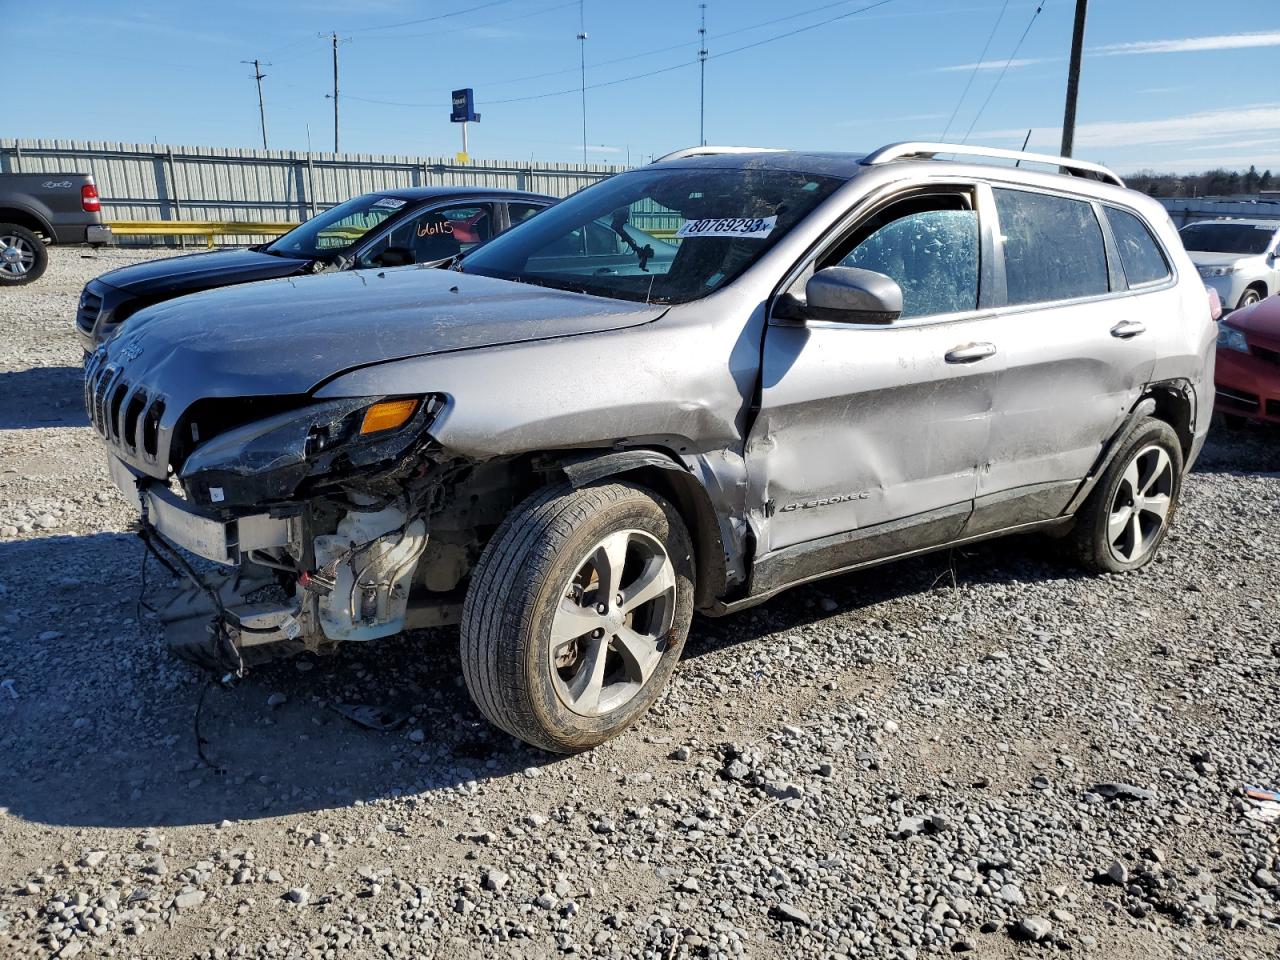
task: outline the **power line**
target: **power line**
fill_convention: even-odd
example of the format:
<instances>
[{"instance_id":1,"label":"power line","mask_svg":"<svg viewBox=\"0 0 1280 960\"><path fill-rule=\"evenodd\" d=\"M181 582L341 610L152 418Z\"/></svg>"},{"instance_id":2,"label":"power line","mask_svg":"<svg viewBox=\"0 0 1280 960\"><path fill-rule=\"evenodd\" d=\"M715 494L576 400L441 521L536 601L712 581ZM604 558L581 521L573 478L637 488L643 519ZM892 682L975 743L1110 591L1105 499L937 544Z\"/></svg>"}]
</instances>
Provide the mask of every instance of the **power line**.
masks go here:
<instances>
[{"instance_id":1,"label":"power line","mask_svg":"<svg viewBox=\"0 0 1280 960\"><path fill-rule=\"evenodd\" d=\"M976 124L998 88L1010 65L1016 57L1032 26L1048 1L1042 0L1035 9L1022 34L1009 57L1006 61L989 93L970 124L961 142L966 143Z\"/></svg>"},{"instance_id":2,"label":"power line","mask_svg":"<svg viewBox=\"0 0 1280 960\"><path fill-rule=\"evenodd\" d=\"M426 37L435 38L445 35L509 23L536 17L559 10L577 6L578 0L562 0L548 6L501 18L439 29L424 33L400 33L393 37L381 38L380 42L388 42L396 40L418 39Z\"/></svg>"},{"instance_id":3,"label":"power line","mask_svg":"<svg viewBox=\"0 0 1280 960\"><path fill-rule=\"evenodd\" d=\"M344 99L357 101L365 103L389 106L413 108L448 108L452 104L442 103L432 103L414 102L392 101L358 96L349 94L343 94Z\"/></svg>"},{"instance_id":4,"label":"power line","mask_svg":"<svg viewBox=\"0 0 1280 960\"><path fill-rule=\"evenodd\" d=\"M402 27L443 20L475 12L492 7L512 2L512 0L491 0L487 2L433 16L400 22L357 28L352 31L361 33Z\"/></svg>"},{"instance_id":5,"label":"power line","mask_svg":"<svg viewBox=\"0 0 1280 960\"><path fill-rule=\"evenodd\" d=\"M868 11L891 3L894 0L876 0L878 1L846 13L723 51L707 56L709 61L732 55L797 35ZM696 65L698 60L690 60L678 64L608 81L587 85L586 90L597 89L663 74ZM579 92L577 87L546 93L506 99L486 101L486 105L496 105L545 99Z\"/></svg>"},{"instance_id":6,"label":"power line","mask_svg":"<svg viewBox=\"0 0 1280 960\"><path fill-rule=\"evenodd\" d=\"M854 0L836 0L783 16L718 33L718 40L785 22L796 20L808 15L851 3ZM679 43L650 49L606 60L593 62L593 67L605 66L692 47L693 43L687 41ZM568 74L574 72L570 67L541 73L485 82L484 87L491 87Z\"/></svg>"},{"instance_id":7,"label":"power line","mask_svg":"<svg viewBox=\"0 0 1280 960\"><path fill-rule=\"evenodd\" d=\"M695 59L644 72L610 80L560 90L526 96L484 101L487 106L526 102L580 93L664 74L696 65L700 62ZM801 27L709 55L706 60L715 60L784 39L843 20L888 4L894 0L878 0L860 8ZM833 6L843 5L849 0L843 0L837 4L829 4L785 17L717 35L722 37L783 21L790 20ZM418 108L440 107L439 103L391 101L347 95L349 99L357 99L365 102L391 106ZM682 43L671 49L688 47L689 43ZM645 54L637 54L623 59L631 59Z\"/></svg>"},{"instance_id":8,"label":"power line","mask_svg":"<svg viewBox=\"0 0 1280 960\"><path fill-rule=\"evenodd\" d=\"M578 0L560 0L560 2L515 15L439 29L426 33L400 33L392 37L380 38L378 42L383 43L429 37L434 39L446 35L533 18L547 13L577 5ZM309 52L304 50L293 53L286 57L280 55L310 41L314 37L308 36L290 42L269 52L275 57L275 63L291 61ZM451 16L470 11L459 11L443 16ZM360 28L352 32L360 32L366 29L383 29L379 28ZM471 10L483 9L478 7Z\"/></svg>"},{"instance_id":9,"label":"power line","mask_svg":"<svg viewBox=\"0 0 1280 960\"><path fill-rule=\"evenodd\" d=\"M985 61L986 55L994 38L1011 0L1005 0L1001 9L970 75L940 137L944 141L980 69Z\"/></svg>"},{"instance_id":10,"label":"power line","mask_svg":"<svg viewBox=\"0 0 1280 960\"><path fill-rule=\"evenodd\" d=\"M240 61L244 64L252 64L256 70L252 78L256 80L263 146L264 150L268 149L267 128L265 118L265 113L262 86L262 81L266 75L262 73L261 66L271 66L271 63L262 63L259 58L251 61L247 60Z\"/></svg>"}]
</instances>

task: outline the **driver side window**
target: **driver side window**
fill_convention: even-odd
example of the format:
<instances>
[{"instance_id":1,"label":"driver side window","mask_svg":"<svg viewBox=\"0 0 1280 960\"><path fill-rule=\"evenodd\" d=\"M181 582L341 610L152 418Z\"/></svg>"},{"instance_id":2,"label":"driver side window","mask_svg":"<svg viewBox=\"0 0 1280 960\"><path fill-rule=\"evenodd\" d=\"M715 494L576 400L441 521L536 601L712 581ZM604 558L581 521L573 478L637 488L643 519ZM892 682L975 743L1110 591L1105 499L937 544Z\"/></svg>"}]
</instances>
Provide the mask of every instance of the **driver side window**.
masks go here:
<instances>
[{"instance_id":1,"label":"driver side window","mask_svg":"<svg viewBox=\"0 0 1280 960\"><path fill-rule=\"evenodd\" d=\"M363 253L359 259L359 267L394 266L441 261L468 251L491 237L492 213L488 204L472 204L426 211L398 225Z\"/></svg>"},{"instance_id":2,"label":"driver side window","mask_svg":"<svg viewBox=\"0 0 1280 960\"><path fill-rule=\"evenodd\" d=\"M915 198L889 206L860 227L842 247L843 253L835 263L841 266L862 268L889 276L901 286L903 297L902 318L921 317L974 310L978 306L980 254L978 215L961 195Z\"/></svg>"}]
</instances>

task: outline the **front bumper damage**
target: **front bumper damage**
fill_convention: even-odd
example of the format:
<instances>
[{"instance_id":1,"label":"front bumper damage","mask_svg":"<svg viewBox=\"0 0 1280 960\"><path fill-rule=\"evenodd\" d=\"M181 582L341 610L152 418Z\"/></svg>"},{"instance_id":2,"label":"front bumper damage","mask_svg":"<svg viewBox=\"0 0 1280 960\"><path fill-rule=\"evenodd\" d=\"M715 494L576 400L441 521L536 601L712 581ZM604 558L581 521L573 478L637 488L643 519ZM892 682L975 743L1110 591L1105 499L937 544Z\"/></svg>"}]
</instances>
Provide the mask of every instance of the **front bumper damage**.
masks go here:
<instances>
[{"instance_id":1,"label":"front bumper damage","mask_svg":"<svg viewBox=\"0 0 1280 960\"><path fill-rule=\"evenodd\" d=\"M364 641L393 635L409 627L446 621L438 614L410 623L409 601L415 571L429 540L424 518L409 516L408 501L387 503L353 494L333 533L313 534L309 504L299 504L287 514L255 513L224 520L202 511L156 479L141 475L113 455L108 455L112 481L139 510L141 535L151 551L186 584L163 600L157 610L171 648L182 657L221 673L243 674L246 664L306 650L323 652L344 641ZM217 566L197 569L175 548L180 548Z\"/></svg>"}]
</instances>

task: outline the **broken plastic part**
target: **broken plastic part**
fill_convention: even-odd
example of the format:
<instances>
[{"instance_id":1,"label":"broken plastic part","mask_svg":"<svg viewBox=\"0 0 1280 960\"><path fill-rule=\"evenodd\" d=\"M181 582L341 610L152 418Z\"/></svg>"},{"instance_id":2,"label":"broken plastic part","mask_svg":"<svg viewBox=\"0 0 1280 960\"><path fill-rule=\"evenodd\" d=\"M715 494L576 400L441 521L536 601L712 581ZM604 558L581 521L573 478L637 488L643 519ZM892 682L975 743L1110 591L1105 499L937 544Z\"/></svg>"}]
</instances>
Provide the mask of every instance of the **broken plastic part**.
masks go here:
<instances>
[{"instance_id":1,"label":"broken plastic part","mask_svg":"<svg viewBox=\"0 0 1280 960\"><path fill-rule=\"evenodd\" d=\"M400 506L389 506L380 510L352 510L340 521L334 534L317 536L313 541L317 570L312 578L332 579L333 586L319 603L320 626L327 638L337 641L350 640L364 641L393 635L403 630L414 572L427 543L426 522L421 518L409 519Z\"/></svg>"}]
</instances>

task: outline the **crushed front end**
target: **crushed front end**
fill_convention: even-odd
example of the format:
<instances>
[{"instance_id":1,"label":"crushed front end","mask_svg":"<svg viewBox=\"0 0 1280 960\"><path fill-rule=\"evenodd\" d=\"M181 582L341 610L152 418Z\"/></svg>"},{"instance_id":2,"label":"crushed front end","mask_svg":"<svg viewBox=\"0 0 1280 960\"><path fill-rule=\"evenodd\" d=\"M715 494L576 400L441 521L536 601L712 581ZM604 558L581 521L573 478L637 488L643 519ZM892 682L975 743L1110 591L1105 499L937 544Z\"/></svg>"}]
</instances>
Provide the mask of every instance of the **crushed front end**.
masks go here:
<instances>
[{"instance_id":1,"label":"crushed front end","mask_svg":"<svg viewBox=\"0 0 1280 960\"><path fill-rule=\"evenodd\" d=\"M170 644L179 655L220 672L244 673L245 663L303 650L324 651L343 641L368 640L397 634L408 626L448 622L455 606L453 594L470 563L456 561L457 546L443 548L445 574L434 564L432 603L422 604L411 623L410 599L429 540L428 518L448 500L445 491L465 466L451 461L436 450L427 429L443 401L434 395L316 401L308 397L205 398L187 404L131 374L127 344L118 355L99 348L86 364L85 401L91 421L106 444L113 483L139 508L139 531L152 554L185 584L158 609Z\"/></svg>"}]
</instances>

